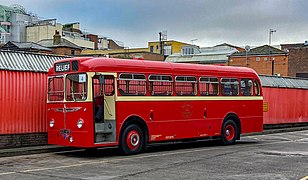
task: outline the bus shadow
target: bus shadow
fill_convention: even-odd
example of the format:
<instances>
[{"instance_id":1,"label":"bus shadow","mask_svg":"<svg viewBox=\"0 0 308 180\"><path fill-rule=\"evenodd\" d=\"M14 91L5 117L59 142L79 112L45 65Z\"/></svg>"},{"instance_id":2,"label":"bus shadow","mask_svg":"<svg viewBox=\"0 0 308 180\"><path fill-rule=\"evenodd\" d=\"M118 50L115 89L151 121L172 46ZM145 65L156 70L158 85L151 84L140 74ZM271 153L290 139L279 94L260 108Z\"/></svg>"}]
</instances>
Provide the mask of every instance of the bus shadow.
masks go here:
<instances>
[{"instance_id":1,"label":"bus shadow","mask_svg":"<svg viewBox=\"0 0 308 180\"><path fill-rule=\"evenodd\" d=\"M147 153L166 152L178 150L193 149L197 148L214 147L220 146L223 147L223 146L227 147L229 146L222 145L220 141L216 140L197 140L193 141L184 141L168 142L156 143L149 145L149 146L146 151L142 153ZM117 149L118 148L112 147L108 147L110 148L88 149L77 149L70 151L62 152L58 152L55 154L68 157L83 158L89 159L104 158L117 156L122 156ZM246 140L241 140L236 142L236 144L232 146L250 144L256 144L259 142L255 140L250 140L244 139Z\"/></svg>"}]
</instances>

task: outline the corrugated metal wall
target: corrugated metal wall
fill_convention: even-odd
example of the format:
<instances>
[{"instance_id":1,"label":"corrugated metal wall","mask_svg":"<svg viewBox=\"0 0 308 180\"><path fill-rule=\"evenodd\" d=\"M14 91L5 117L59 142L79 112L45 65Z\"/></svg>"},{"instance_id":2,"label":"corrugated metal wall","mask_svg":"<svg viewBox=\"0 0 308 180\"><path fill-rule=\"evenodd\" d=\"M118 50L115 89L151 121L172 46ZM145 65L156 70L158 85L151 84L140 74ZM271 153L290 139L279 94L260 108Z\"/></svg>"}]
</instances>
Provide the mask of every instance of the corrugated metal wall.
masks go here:
<instances>
[{"instance_id":1,"label":"corrugated metal wall","mask_svg":"<svg viewBox=\"0 0 308 180\"><path fill-rule=\"evenodd\" d=\"M46 123L47 80L47 71L55 61L65 58L66 57L52 55L38 54L22 52L0 51L0 134L34 133L47 132Z\"/></svg>"},{"instance_id":2,"label":"corrugated metal wall","mask_svg":"<svg viewBox=\"0 0 308 180\"><path fill-rule=\"evenodd\" d=\"M264 124L276 124L293 123L297 123L308 122L308 90L306 89L279 88L263 87L263 92L264 102L268 102L268 112L264 112Z\"/></svg>"},{"instance_id":3,"label":"corrugated metal wall","mask_svg":"<svg viewBox=\"0 0 308 180\"><path fill-rule=\"evenodd\" d=\"M47 73L11 71L0 70L0 101L1 105L0 112L0 134L32 133L37 132L46 132L47 130L46 120L47 80Z\"/></svg>"}]
</instances>

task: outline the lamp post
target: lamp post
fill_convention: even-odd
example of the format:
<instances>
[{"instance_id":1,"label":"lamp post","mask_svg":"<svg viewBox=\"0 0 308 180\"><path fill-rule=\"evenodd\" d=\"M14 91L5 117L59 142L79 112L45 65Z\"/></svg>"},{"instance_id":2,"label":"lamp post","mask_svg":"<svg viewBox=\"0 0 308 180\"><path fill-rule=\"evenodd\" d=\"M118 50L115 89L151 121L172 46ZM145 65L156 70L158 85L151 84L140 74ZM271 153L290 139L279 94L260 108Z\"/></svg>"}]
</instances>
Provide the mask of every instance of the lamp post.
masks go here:
<instances>
[{"instance_id":1,"label":"lamp post","mask_svg":"<svg viewBox=\"0 0 308 180\"><path fill-rule=\"evenodd\" d=\"M270 29L269 32L269 46L271 46L271 42L273 33L277 31L276 30Z\"/></svg>"},{"instance_id":2,"label":"lamp post","mask_svg":"<svg viewBox=\"0 0 308 180\"><path fill-rule=\"evenodd\" d=\"M248 55L247 55L250 50L250 46L248 45L245 46L246 62L246 67L248 67Z\"/></svg>"},{"instance_id":3,"label":"lamp post","mask_svg":"<svg viewBox=\"0 0 308 180\"><path fill-rule=\"evenodd\" d=\"M271 47L270 49L272 38L273 33L277 31L276 30L270 29L269 32L269 48L268 46L269 50L269 59L271 62L271 73L273 77L274 73L274 60L270 58L272 57L270 57L271 51Z\"/></svg>"}]
</instances>

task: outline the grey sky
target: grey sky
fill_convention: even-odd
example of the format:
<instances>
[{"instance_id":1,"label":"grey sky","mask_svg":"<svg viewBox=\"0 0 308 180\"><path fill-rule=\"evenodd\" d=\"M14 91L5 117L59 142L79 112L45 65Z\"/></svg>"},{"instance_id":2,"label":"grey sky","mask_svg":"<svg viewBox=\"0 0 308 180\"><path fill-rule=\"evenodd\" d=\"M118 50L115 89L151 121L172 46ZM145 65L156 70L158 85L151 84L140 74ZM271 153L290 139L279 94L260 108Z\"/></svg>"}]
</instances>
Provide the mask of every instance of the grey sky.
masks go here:
<instances>
[{"instance_id":1,"label":"grey sky","mask_svg":"<svg viewBox=\"0 0 308 180\"><path fill-rule=\"evenodd\" d=\"M81 30L85 30L91 33L102 35L124 42L125 46L132 47L146 47L148 41L154 41L158 40L158 31L167 30L169 39L181 41L189 43L193 39L199 39L194 43L200 46L210 46L222 43L227 43L240 46L249 45L261 45L268 44L269 28L277 30L273 35L272 44L293 43L301 43L308 39L308 0L302 0L193 0L98 0L19 0L0 0L0 4L6 5L10 5L15 3L24 6L27 10L45 18L56 18L58 22L62 23L81 22Z\"/></svg>"}]
</instances>

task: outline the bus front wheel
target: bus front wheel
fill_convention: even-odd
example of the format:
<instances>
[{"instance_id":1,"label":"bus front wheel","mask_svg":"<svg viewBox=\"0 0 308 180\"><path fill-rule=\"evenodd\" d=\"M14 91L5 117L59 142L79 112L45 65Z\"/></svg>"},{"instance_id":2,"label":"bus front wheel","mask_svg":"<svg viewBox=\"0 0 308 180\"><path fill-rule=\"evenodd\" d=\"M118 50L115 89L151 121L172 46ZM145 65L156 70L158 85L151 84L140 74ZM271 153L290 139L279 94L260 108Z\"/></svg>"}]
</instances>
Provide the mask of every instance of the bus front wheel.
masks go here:
<instances>
[{"instance_id":1,"label":"bus front wheel","mask_svg":"<svg viewBox=\"0 0 308 180\"><path fill-rule=\"evenodd\" d=\"M221 138L222 143L226 145L229 145L234 144L237 138L238 132L238 128L236 124L232 119L229 119L225 121L222 127Z\"/></svg>"},{"instance_id":2,"label":"bus front wheel","mask_svg":"<svg viewBox=\"0 0 308 180\"><path fill-rule=\"evenodd\" d=\"M143 132L140 127L134 124L131 124L125 128L121 136L120 144L119 145L119 149L122 154L127 155L137 154L140 153L143 148L144 144L144 136Z\"/></svg>"}]
</instances>

